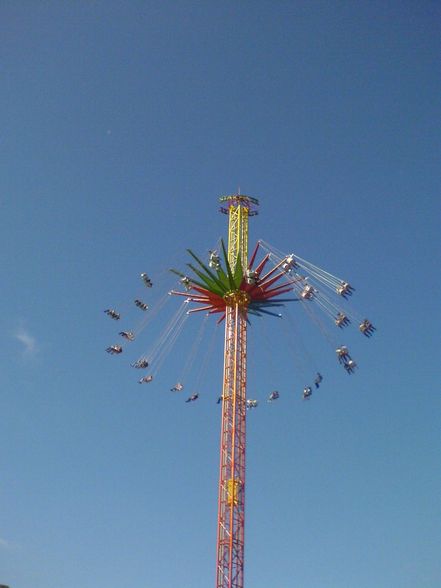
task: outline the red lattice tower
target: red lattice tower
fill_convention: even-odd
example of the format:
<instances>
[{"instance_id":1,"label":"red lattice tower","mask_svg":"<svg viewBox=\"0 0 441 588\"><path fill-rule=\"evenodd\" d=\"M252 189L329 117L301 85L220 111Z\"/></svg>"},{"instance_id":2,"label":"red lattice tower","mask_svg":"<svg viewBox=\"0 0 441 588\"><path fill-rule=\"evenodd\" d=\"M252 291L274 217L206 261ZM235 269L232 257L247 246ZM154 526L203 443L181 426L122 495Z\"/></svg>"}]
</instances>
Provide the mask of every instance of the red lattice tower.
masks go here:
<instances>
[{"instance_id":1,"label":"red lattice tower","mask_svg":"<svg viewBox=\"0 0 441 588\"><path fill-rule=\"evenodd\" d=\"M225 319L224 363L223 376L217 534L216 588L243 588L244 584L245 473L247 400L246 395L247 371L247 333L248 315L274 314L271 310L294 299L279 299L279 295L292 291L296 278L291 278L283 268L286 264L286 258L264 273L271 254L266 254L260 263L254 268L259 242L248 261L248 218L257 214L258 200L244 195L236 194L221 197L221 211L229 216L229 236L227 249L222 240L223 267L218 252L212 252L208 268L190 249L189 252L198 265L188 264L197 278L190 278L176 270L171 270L180 276L187 292L171 292L199 305L187 313L204 311L210 314L220 313L219 323ZM274 286L280 279L282 284Z\"/></svg>"},{"instance_id":2,"label":"red lattice tower","mask_svg":"<svg viewBox=\"0 0 441 588\"><path fill-rule=\"evenodd\" d=\"M245 511L246 409L247 351L247 308L250 297L243 291L231 292L231 298L227 301L225 321L224 371L223 378L221 434L217 538L217 557L216 588L244 588L244 535ZM248 221L251 201L247 198L241 199L233 196L226 199L228 207L221 210L229 215L228 260L233 272L235 264L242 260L246 263L248 256Z\"/></svg>"}]
</instances>

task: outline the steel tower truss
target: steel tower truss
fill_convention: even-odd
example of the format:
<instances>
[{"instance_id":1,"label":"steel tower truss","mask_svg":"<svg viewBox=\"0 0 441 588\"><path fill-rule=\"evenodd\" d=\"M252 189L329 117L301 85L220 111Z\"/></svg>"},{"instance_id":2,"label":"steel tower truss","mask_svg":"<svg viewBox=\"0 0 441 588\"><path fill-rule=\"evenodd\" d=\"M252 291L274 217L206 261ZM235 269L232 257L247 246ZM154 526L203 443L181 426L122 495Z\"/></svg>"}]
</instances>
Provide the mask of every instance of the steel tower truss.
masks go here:
<instances>
[{"instance_id":1,"label":"steel tower truss","mask_svg":"<svg viewBox=\"0 0 441 588\"><path fill-rule=\"evenodd\" d=\"M248 261L248 219L257 213L258 200L244 195L221 196L221 211L229 216L229 231L228 248L221 240L223 261L217 251L211 251L208 266L188 248L188 251L196 264L187 263L194 276L190 277L175 269L170 270L180 277L180 281L185 287L185 292L172 290L171 294L186 297L188 301L197 304L187 313L202 312L221 315L217 323L225 321L224 362L223 377L218 506L216 588L244 588L245 469L246 433L247 333L248 316L282 316L276 312L279 307L298 298L279 298L280 295L293 291L293 285L300 279L287 273L288 258L280 260L271 270L265 269L271 255L267 254L255 265L259 241Z\"/></svg>"},{"instance_id":2,"label":"steel tower truss","mask_svg":"<svg viewBox=\"0 0 441 588\"><path fill-rule=\"evenodd\" d=\"M246 386L247 364L247 307L249 299L242 291L231 292L225 316L224 370L223 379L218 509L216 588L244 588L244 534L245 512L245 465L246 443ZM248 255L248 217L257 212L251 210L251 204L257 204L257 200L238 195L224 197L221 201L228 203L228 207L220 210L229 215L228 260L233 271L236 263L242 263L245 272Z\"/></svg>"}]
</instances>

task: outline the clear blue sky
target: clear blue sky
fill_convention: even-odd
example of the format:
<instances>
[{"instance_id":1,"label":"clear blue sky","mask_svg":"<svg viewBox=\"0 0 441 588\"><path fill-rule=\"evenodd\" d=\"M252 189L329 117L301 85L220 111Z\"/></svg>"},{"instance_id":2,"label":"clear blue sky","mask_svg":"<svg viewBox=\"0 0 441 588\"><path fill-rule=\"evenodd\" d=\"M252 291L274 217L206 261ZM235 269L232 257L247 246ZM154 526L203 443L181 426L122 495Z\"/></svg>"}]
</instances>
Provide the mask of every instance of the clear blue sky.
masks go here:
<instances>
[{"instance_id":1,"label":"clear blue sky","mask_svg":"<svg viewBox=\"0 0 441 588\"><path fill-rule=\"evenodd\" d=\"M214 585L219 426L219 408L215 403L221 384L222 332L200 384L201 401L188 405L166 391L179 373L201 321L194 315L155 383L141 387L128 363L153 344L160 325L144 331L130 354L112 358L104 352L119 325L107 319L102 310L130 302L140 293L139 273L146 270L159 285L169 266L185 267L187 246L204 255L227 230L226 218L217 212L217 196L238 190L261 199L261 211L251 224L251 243L261 237L285 252L292 251L356 285L352 305L379 328L373 340L347 333L360 369L348 378L317 330L294 314L308 352L325 376L322 388L307 404L299 399L304 380L286 355L290 339L269 319L250 328L249 394L263 402L248 418L246 586L254 588L437 588L441 585L440 538L440 274L440 7L438 2L163 1L3 2L0 6L1 97L0 174L1 361L0 382L0 582L15 588L203 588ZM276 387L282 393L277 405L264 403L267 393ZM163 325L180 301L168 301ZM128 318L140 316L129 305Z\"/></svg>"}]
</instances>

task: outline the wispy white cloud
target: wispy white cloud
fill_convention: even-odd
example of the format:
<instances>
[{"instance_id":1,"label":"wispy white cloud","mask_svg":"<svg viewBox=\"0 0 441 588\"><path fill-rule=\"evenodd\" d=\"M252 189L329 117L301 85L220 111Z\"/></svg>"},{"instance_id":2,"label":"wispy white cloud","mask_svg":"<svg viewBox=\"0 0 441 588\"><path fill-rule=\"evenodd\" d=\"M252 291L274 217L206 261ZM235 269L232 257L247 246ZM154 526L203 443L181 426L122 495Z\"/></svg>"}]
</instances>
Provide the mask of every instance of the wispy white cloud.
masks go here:
<instances>
[{"instance_id":1,"label":"wispy white cloud","mask_svg":"<svg viewBox=\"0 0 441 588\"><path fill-rule=\"evenodd\" d=\"M20 327L15 331L14 336L19 342L23 344L24 348L24 353L28 355L34 355L37 350L37 345L36 340L24 327Z\"/></svg>"},{"instance_id":2,"label":"wispy white cloud","mask_svg":"<svg viewBox=\"0 0 441 588\"><path fill-rule=\"evenodd\" d=\"M4 550L15 551L21 549L20 545L19 544L14 542L0 537L0 550Z\"/></svg>"}]
</instances>

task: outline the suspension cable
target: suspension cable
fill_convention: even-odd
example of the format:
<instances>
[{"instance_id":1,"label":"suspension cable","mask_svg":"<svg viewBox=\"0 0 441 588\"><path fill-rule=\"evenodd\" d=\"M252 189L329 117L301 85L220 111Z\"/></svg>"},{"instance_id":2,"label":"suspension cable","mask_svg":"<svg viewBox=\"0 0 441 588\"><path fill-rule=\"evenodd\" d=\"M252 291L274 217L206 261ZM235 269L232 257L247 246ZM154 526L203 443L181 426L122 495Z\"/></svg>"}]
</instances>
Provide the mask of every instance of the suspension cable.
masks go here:
<instances>
[{"instance_id":1,"label":"suspension cable","mask_svg":"<svg viewBox=\"0 0 441 588\"><path fill-rule=\"evenodd\" d=\"M150 359L149 363L153 364L152 371L152 375L156 375L169 353L174 346L182 330L185 323L188 318L188 314L185 312L181 314L173 327L169 332L169 336L162 340L162 343L148 359Z\"/></svg>"},{"instance_id":2,"label":"suspension cable","mask_svg":"<svg viewBox=\"0 0 441 588\"><path fill-rule=\"evenodd\" d=\"M182 383L182 382L186 382L189 373L193 365L203 337L207 323L208 318L209 314L205 314L202 321L201 321L197 335L194 340L178 381Z\"/></svg>"},{"instance_id":3,"label":"suspension cable","mask_svg":"<svg viewBox=\"0 0 441 588\"><path fill-rule=\"evenodd\" d=\"M317 367L313 359L304 344L302 338L299 334L299 329L287 308L282 317L282 328L285 333L285 337L287 341L287 345L292 355L296 367L299 371L301 376L306 379L311 377L311 371L313 370L317 373Z\"/></svg>"},{"instance_id":4,"label":"suspension cable","mask_svg":"<svg viewBox=\"0 0 441 588\"><path fill-rule=\"evenodd\" d=\"M201 363L199 372L196 379L196 391L198 391L201 383L202 379L205 375L206 370L208 366L209 360L211 359L213 352L215 340L215 336L218 331L218 326L216 322L214 322L214 325L209 343L206 348L205 355Z\"/></svg>"},{"instance_id":5,"label":"suspension cable","mask_svg":"<svg viewBox=\"0 0 441 588\"><path fill-rule=\"evenodd\" d=\"M148 359L149 363L155 358L163 345L178 322L179 320L186 311L187 302L183 301L179 308L169 321L164 329L161 334L159 338L151 347L146 353L142 354L139 360Z\"/></svg>"}]
</instances>

